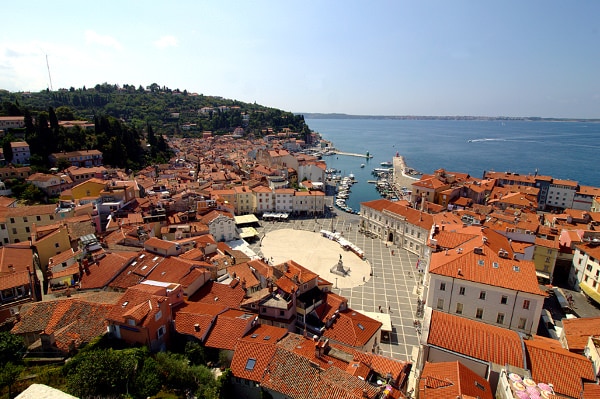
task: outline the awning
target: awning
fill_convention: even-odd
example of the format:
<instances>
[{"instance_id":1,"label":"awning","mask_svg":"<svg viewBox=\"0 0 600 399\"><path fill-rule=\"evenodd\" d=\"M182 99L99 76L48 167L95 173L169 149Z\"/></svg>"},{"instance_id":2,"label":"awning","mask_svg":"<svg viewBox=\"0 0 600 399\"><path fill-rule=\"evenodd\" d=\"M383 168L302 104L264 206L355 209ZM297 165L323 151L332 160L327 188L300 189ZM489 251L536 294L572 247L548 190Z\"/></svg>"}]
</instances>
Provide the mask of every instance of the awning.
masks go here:
<instances>
[{"instance_id":1,"label":"awning","mask_svg":"<svg viewBox=\"0 0 600 399\"><path fill-rule=\"evenodd\" d=\"M600 293L599 293L594 289L583 282L579 284L579 286L588 297L589 297L597 303L600 304Z\"/></svg>"},{"instance_id":2,"label":"awning","mask_svg":"<svg viewBox=\"0 0 600 399\"><path fill-rule=\"evenodd\" d=\"M385 332L392 332L392 326L390 314L386 313L376 312L371 312L360 310L359 312L365 315L382 323L382 325L381 330Z\"/></svg>"},{"instance_id":3,"label":"awning","mask_svg":"<svg viewBox=\"0 0 600 399\"><path fill-rule=\"evenodd\" d=\"M542 278L550 280L550 274L545 272L543 272L536 270L536 275L538 278Z\"/></svg>"},{"instance_id":4,"label":"awning","mask_svg":"<svg viewBox=\"0 0 600 399\"><path fill-rule=\"evenodd\" d=\"M248 214L246 215L235 216L234 220L237 225L242 224L258 223L259 221L254 214Z\"/></svg>"},{"instance_id":5,"label":"awning","mask_svg":"<svg viewBox=\"0 0 600 399\"><path fill-rule=\"evenodd\" d=\"M259 233L258 232L255 228L251 227L245 227L241 229L241 233L240 236L242 239L258 236Z\"/></svg>"}]
</instances>

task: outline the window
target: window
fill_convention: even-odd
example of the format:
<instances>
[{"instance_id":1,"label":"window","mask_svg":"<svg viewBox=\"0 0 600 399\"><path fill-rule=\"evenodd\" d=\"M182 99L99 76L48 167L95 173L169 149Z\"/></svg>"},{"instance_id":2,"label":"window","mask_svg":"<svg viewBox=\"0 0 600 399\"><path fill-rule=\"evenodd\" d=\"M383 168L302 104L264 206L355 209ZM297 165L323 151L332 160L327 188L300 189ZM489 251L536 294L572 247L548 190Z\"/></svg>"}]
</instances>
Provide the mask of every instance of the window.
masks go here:
<instances>
[{"instance_id":1,"label":"window","mask_svg":"<svg viewBox=\"0 0 600 399\"><path fill-rule=\"evenodd\" d=\"M284 310L280 310L279 313L280 316L284 316Z\"/></svg>"},{"instance_id":2,"label":"window","mask_svg":"<svg viewBox=\"0 0 600 399\"><path fill-rule=\"evenodd\" d=\"M437 302L437 309L442 310L443 310L444 304L444 299L440 298L439 298Z\"/></svg>"},{"instance_id":3,"label":"window","mask_svg":"<svg viewBox=\"0 0 600 399\"><path fill-rule=\"evenodd\" d=\"M501 304L507 304L508 297L504 295L503 295L501 299Z\"/></svg>"},{"instance_id":4,"label":"window","mask_svg":"<svg viewBox=\"0 0 600 399\"><path fill-rule=\"evenodd\" d=\"M12 228L12 232L13 234L17 234L17 229L16 228Z\"/></svg>"},{"instance_id":5,"label":"window","mask_svg":"<svg viewBox=\"0 0 600 399\"><path fill-rule=\"evenodd\" d=\"M15 219L14 218L10 218L11 225L12 224L16 223L15 222Z\"/></svg>"},{"instance_id":6,"label":"window","mask_svg":"<svg viewBox=\"0 0 600 399\"><path fill-rule=\"evenodd\" d=\"M261 313L266 313L267 311L268 310L264 307L261 308Z\"/></svg>"},{"instance_id":7,"label":"window","mask_svg":"<svg viewBox=\"0 0 600 399\"><path fill-rule=\"evenodd\" d=\"M529 309L530 305L530 301L528 300L524 300L523 303L523 309Z\"/></svg>"},{"instance_id":8,"label":"window","mask_svg":"<svg viewBox=\"0 0 600 399\"><path fill-rule=\"evenodd\" d=\"M23 217L23 221L24 223L28 223L28 218L27 217Z\"/></svg>"},{"instance_id":9,"label":"window","mask_svg":"<svg viewBox=\"0 0 600 399\"><path fill-rule=\"evenodd\" d=\"M41 216L36 216L36 220L39 221L41 221Z\"/></svg>"},{"instance_id":10,"label":"window","mask_svg":"<svg viewBox=\"0 0 600 399\"><path fill-rule=\"evenodd\" d=\"M527 320L526 318L520 318L519 321L517 328L520 329L525 329L526 324Z\"/></svg>"},{"instance_id":11,"label":"window","mask_svg":"<svg viewBox=\"0 0 600 399\"><path fill-rule=\"evenodd\" d=\"M160 338L166 333L166 329L164 325L162 326L157 330L157 334L158 338Z\"/></svg>"},{"instance_id":12,"label":"window","mask_svg":"<svg viewBox=\"0 0 600 399\"><path fill-rule=\"evenodd\" d=\"M446 287L446 283L445 282L441 282L443 283L440 283L440 289L441 291L445 291Z\"/></svg>"},{"instance_id":13,"label":"window","mask_svg":"<svg viewBox=\"0 0 600 399\"><path fill-rule=\"evenodd\" d=\"M504 322L504 313L498 313L497 318L497 319L496 323L499 324L503 324Z\"/></svg>"},{"instance_id":14,"label":"window","mask_svg":"<svg viewBox=\"0 0 600 399\"><path fill-rule=\"evenodd\" d=\"M459 289L459 295L465 295L465 287L461 286Z\"/></svg>"},{"instance_id":15,"label":"window","mask_svg":"<svg viewBox=\"0 0 600 399\"><path fill-rule=\"evenodd\" d=\"M30 228L29 227L25 227L26 234L27 233L31 232L30 231Z\"/></svg>"},{"instance_id":16,"label":"window","mask_svg":"<svg viewBox=\"0 0 600 399\"><path fill-rule=\"evenodd\" d=\"M248 370L253 370L255 366L256 362L256 359L250 358L249 358L246 363L245 369Z\"/></svg>"},{"instance_id":17,"label":"window","mask_svg":"<svg viewBox=\"0 0 600 399\"><path fill-rule=\"evenodd\" d=\"M483 309L481 308L477 308L476 312L476 316L474 316L478 319L482 319L483 313Z\"/></svg>"},{"instance_id":18,"label":"window","mask_svg":"<svg viewBox=\"0 0 600 399\"><path fill-rule=\"evenodd\" d=\"M592 270L592 266L593 265L589 264L586 266L586 270L591 272Z\"/></svg>"},{"instance_id":19,"label":"window","mask_svg":"<svg viewBox=\"0 0 600 399\"><path fill-rule=\"evenodd\" d=\"M479 297L479 299L484 300L486 299L486 293L485 291L481 291Z\"/></svg>"},{"instance_id":20,"label":"window","mask_svg":"<svg viewBox=\"0 0 600 399\"><path fill-rule=\"evenodd\" d=\"M461 303L457 303L456 306L456 314L462 314L463 310L463 304Z\"/></svg>"},{"instance_id":21,"label":"window","mask_svg":"<svg viewBox=\"0 0 600 399\"><path fill-rule=\"evenodd\" d=\"M162 313L160 309L156 314L155 317L155 321L157 321L162 317Z\"/></svg>"},{"instance_id":22,"label":"window","mask_svg":"<svg viewBox=\"0 0 600 399\"><path fill-rule=\"evenodd\" d=\"M59 243L55 243L54 246L55 244L55 248L59 248L60 244L59 246Z\"/></svg>"}]
</instances>

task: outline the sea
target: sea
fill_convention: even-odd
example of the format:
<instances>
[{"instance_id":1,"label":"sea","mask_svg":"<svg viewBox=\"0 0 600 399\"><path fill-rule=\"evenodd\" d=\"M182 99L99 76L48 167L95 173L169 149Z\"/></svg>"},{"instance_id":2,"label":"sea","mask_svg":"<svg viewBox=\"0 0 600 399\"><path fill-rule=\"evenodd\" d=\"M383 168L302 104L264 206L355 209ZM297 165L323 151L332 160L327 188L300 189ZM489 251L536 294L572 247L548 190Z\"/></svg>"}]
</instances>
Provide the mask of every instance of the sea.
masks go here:
<instances>
[{"instance_id":1,"label":"sea","mask_svg":"<svg viewBox=\"0 0 600 399\"><path fill-rule=\"evenodd\" d=\"M374 184L367 183L376 178L371 175L373 168L381 167L380 162L390 162L397 153L405 158L407 166L427 175L440 168L453 172L464 172L480 179L485 171L510 172L522 174L536 174L577 181L582 185L600 187L600 174L598 166L600 151L600 122L477 120L410 120L376 119L306 119L308 126L334 145L338 150L352 153L373 155L370 159L341 155L323 156L329 168L337 168L342 175L354 174L358 183L353 186L347 205L358 210L360 203L380 198Z\"/></svg>"}]
</instances>

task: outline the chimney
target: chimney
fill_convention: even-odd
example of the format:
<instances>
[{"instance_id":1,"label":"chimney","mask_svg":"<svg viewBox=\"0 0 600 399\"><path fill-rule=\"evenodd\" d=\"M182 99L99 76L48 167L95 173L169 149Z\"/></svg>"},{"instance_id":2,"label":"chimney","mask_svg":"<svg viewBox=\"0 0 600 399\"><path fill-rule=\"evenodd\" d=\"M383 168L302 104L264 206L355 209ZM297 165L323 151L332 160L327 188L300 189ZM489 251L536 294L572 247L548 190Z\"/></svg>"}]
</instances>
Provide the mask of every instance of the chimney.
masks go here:
<instances>
[{"instance_id":1,"label":"chimney","mask_svg":"<svg viewBox=\"0 0 600 399\"><path fill-rule=\"evenodd\" d=\"M198 323L196 323L195 325L194 323L194 328L195 332L199 332L200 331L200 327Z\"/></svg>"}]
</instances>

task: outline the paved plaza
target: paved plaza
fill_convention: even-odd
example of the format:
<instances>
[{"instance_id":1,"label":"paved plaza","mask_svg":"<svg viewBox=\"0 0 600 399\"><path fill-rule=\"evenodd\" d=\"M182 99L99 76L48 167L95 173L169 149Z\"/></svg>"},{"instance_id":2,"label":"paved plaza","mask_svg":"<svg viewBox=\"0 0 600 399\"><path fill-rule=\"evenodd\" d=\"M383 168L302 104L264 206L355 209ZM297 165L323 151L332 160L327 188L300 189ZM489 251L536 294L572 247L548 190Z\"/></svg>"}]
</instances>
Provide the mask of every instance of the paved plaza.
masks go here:
<instances>
[{"instance_id":1,"label":"paved plaza","mask_svg":"<svg viewBox=\"0 0 600 399\"><path fill-rule=\"evenodd\" d=\"M380 345L380 354L404 361L411 361L414 348L418 346L417 332L413 324L417 306L417 277L415 271L417 256L404 250L388 247L386 242L359 233L359 216L347 214L337 210L337 216L329 217L296 219L280 222L261 221L261 227L257 229L260 234L260 239L250 245L252 250L260 256L270 260L272 257L275 264L291 259L313 271L334 284L334 292L346 297L351 308L360 311L389 313L392 325L392 332L389 341L383 340ZM363 250L365 254L365 260L361 260L358 256L349 251L345 251L335 242L323 237L318 232L323 229L343 233L343 237ZM350 267L349 277L341 277L329 272L330 268L336 264L342 253L344 267Z\"/></svg>"}]
</instances>

